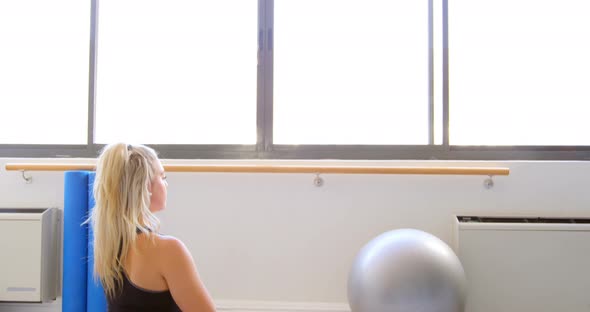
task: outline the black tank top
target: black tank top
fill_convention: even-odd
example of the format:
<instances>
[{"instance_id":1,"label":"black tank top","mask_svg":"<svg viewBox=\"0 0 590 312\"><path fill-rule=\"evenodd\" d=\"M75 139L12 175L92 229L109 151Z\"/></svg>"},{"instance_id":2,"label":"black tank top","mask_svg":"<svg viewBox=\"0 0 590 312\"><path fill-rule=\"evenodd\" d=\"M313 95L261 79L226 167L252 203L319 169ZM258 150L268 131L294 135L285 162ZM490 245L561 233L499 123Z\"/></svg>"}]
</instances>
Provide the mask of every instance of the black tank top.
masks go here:
<instances>
[{"instance_id":1,"label":"black tank top","mask_svg":"<svg viewBox=\"0 0 590 312\"><path fill-rule=\"evenodd\" d=\"M163 291L153 291L144 289L133 284L128 278L126 274L123 274L124 277L123 288L117 297L108 300L108 311L111 312L182 312L173 299L169 290Z\"/></svg>"}]
</instances>

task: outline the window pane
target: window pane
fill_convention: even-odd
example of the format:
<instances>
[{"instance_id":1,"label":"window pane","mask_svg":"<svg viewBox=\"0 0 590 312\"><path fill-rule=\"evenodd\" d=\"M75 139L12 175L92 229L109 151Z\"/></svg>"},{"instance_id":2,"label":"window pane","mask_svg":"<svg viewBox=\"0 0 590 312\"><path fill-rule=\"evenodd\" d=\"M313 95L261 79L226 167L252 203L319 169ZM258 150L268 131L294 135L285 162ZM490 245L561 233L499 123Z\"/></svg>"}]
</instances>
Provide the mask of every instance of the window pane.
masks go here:
<instances>
[{"instance_id":1,"label":"window pane","mask_svg":"<svg viewBox=\"0 0 590 312\"><path fill-rule=\"evenodd\" d=\"M590 18L590 3L586 0L543 1L535 0L502 0L494 1L472 0L449 0L450 143L456 145L590 145L590 124L587 120L590 97L588 92L590 65Z\"/></svg>"},{"instance_id":2,"label":"window pane","mask_svg":"<svg viewBox=\"0 0 590 312\"><path fill-rule=\"evenodd\" d=\"M17 1L0 1L0 107L3 118L0 124L0 144L86 144L87 140L90 15L90 1L74 0L19 0Z\"/></svg>"},{"instance_id":3,"label":"window pane","mask_svg":"<svg viewBox=\"0 0 590 312\"><path fill-rule=\"evenodd\" d=\"M274 144L428 144L428 1L404 0L275 0L274 81Z\"/></svg>"},{"instance_id":4,"label":"window pane","mask_svg":"<svg viewBox=\"0 0 590 312\"><path fill-rule=\"evenodd\" d=\"M96 142L101 143L123 140L155 144L256 144L257 36L258 9L256 0L186 0L151 1L141 0L101 0L99 8L96 114Z\"/></svg>"}]
</instances>

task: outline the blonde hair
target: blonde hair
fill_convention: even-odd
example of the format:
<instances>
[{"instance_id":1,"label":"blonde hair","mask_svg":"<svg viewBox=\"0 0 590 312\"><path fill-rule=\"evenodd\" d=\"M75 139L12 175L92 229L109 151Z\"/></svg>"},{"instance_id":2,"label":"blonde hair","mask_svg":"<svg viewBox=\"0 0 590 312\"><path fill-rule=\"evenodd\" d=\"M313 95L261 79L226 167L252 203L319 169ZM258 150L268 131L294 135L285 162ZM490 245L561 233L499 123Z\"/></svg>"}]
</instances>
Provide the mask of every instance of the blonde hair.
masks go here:
<instances>
[{"instance_id":1,"label":"blonde hair","mask_svg":"<svg viewBox=\"0 0 590 312\"><path fill-rule=\"evenodd\" d=\"M129 249L134 246L139 231L149 235L158 231L160 223L150 210L150 202L149 185L154 177L158 174L158 158L156 152L151 148L141 145L130 145L122 143L118 143L105 146L97 160L96 174L93 188L95 200L95 205L90 215L90 222L94 232L94 277L100 280L107 296L112 299L122 289L123 282L124 267Z\"/></svg>"}]
</instances>

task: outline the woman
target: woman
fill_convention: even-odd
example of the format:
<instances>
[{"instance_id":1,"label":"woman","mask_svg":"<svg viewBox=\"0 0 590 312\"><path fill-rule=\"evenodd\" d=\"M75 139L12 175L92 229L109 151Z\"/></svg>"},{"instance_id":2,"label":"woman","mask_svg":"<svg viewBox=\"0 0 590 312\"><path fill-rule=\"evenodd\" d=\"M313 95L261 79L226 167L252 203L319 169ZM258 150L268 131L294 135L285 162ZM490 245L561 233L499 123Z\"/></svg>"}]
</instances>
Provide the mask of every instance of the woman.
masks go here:
<instances>
[{"instance_id":1,"label":"woman","mask_svg":"<svg viewBox=\"0 0 590 312\"><path fill-rule=\"evenodd\" d=\"M199 276L190 253L181 241L173 237L159 234L159 221L154 213L162 210L166 207L167 185L165 172L154 150L145 146L119 143L106 146L98 159L94 186L95 206L91 214L90 219L94 232L94 272L101 282L106 294L110 312L125 311L193 311L207 312L215 311L214 304Z\"/></svg>"}]
</instances>

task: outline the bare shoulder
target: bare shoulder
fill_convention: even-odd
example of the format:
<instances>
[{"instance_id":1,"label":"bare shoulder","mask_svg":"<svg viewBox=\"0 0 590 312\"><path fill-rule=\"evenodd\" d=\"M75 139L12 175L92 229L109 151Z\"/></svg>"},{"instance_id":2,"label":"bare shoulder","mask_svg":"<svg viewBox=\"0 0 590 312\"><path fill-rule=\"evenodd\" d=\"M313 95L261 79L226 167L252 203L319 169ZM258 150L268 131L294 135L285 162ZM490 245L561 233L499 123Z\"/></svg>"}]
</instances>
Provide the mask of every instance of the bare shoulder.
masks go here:
<instances>
[{"instance_id":1,"label":"bare shoulder","mask_svg":"<svg viewBox=\"0 0 590 312\"><path fill-rule=\"evenodd\" d=\"M180 239L170 236L160 235L157 239L157 243L159 251L160 265L160 271L167 284L174 299L182 311L193 312L191 311L208 312L215 312L215 306L197 271L194 261L191 254L186 246Z\"/></svg>"},{"instance_id":2,"label":"bare shoulder","mask_svg":"<svg viewBox=\"0 0 590 312\"><path fill-rule=\"evenodd\" d=\"M178 252L182 251L187 250L186 245L179 239L173 236L167 235L157 235L155 241L156 239L156 244L161 251L174 252Z\"/></svg>"},{"instance_id":3,"label":"bare shoulder","mask_svg":"<svg viewBox=\"0 0 590 312\"><path fill-rule=\"evenodd\" d=\"M162 244L169 245L167 246L173 245L182 244L181 240L173 236L169 235L158 234L157 237L156 235L158 241Z\"/></svg>"},{"instance_id":4,"label":"bare shoulder","mask_svg":"<svg viewBox=\"0 0 590 312\"><path fill-rule=\"evenodd\" d=\"M155 238L155 246L160 256L161 261L163 265L168 265L176 263L180 261L193 261L192 256L185 244L179 239L173 236L165 235L157 235Z\"/></svg>"}]
</instances>

